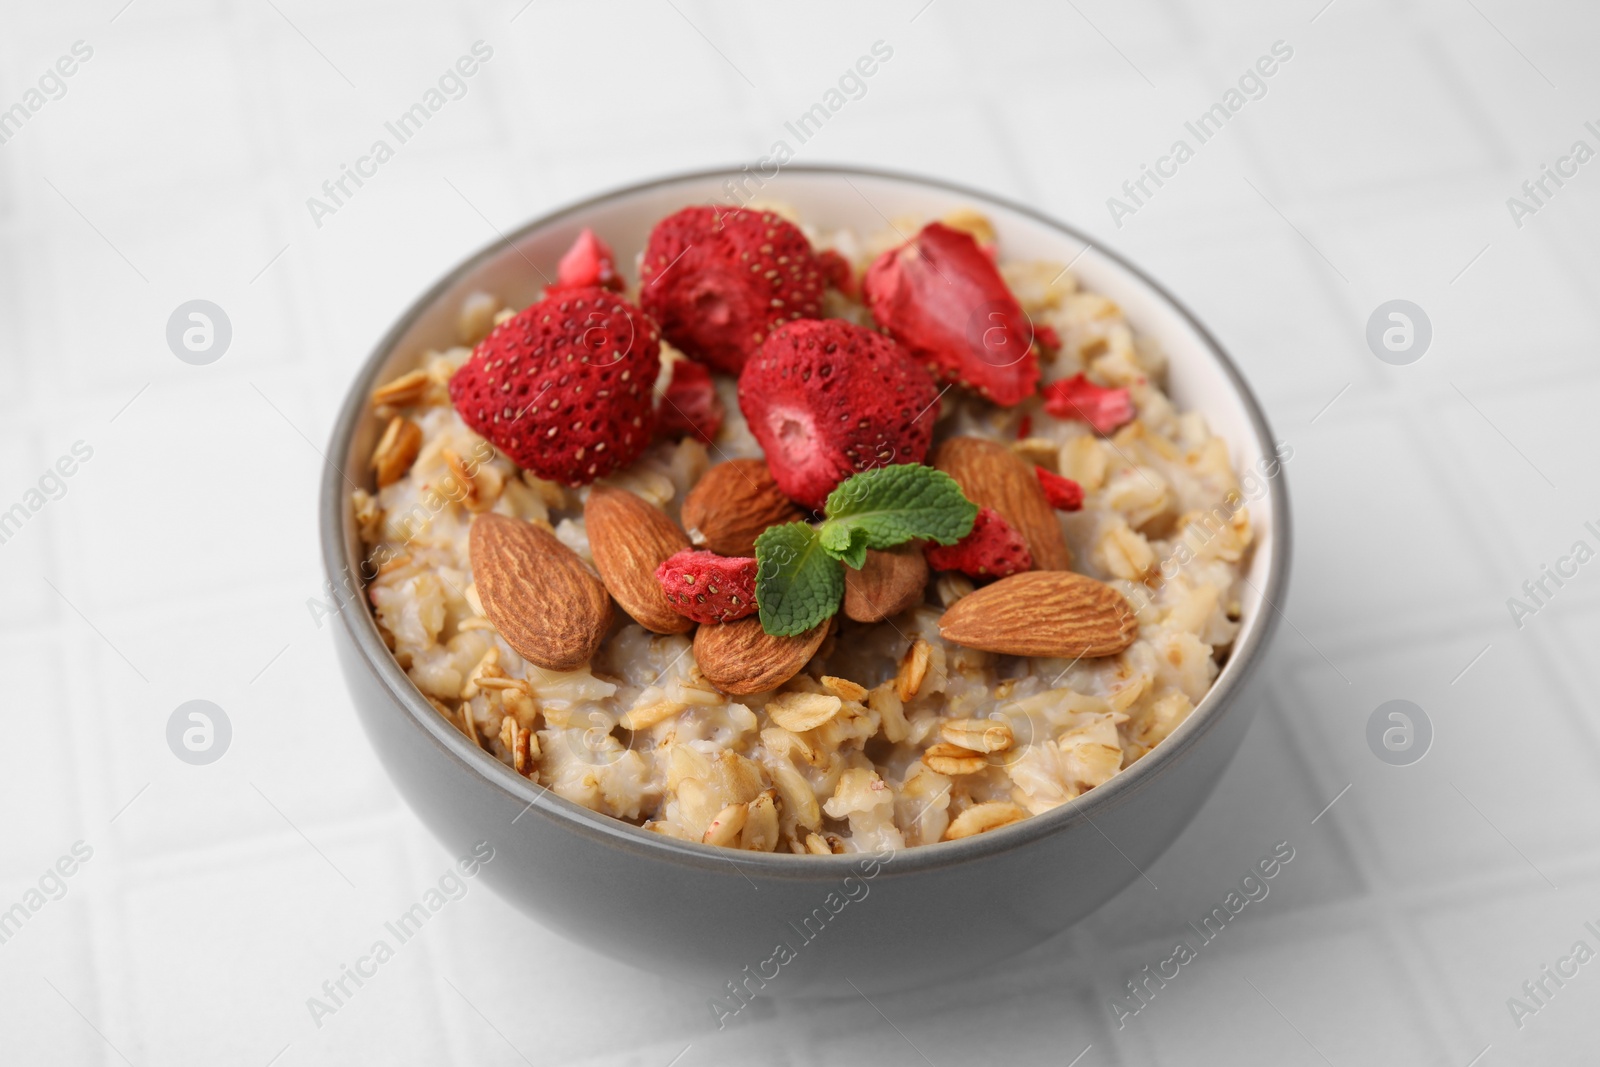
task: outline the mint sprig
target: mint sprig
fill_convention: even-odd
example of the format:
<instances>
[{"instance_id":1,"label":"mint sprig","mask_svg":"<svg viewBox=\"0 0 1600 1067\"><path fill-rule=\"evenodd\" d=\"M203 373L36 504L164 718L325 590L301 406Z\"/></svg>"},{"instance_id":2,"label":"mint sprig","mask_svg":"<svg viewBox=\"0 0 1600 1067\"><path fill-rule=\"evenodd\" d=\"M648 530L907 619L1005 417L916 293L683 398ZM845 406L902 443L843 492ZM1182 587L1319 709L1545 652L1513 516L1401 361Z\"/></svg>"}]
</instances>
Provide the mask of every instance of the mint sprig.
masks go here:
<instances>
[{"instance_id":1,"label":"mint sprig","mask_svg":"<svg viewBox=\"0 0 1600 1067\"><path fill-rule=\"evenodd\" d=\"M885 549L915 538L934 540L942 544L952 544L970 532L978 510L949 475L931 467L911 464L877 468L855 475L835 488L824 503L827 520L822 527L825 548L830 545L829 527L847 529L850 547L861 543L866 548ZM836 533L830 540L838 544L842 537ZM846 557L829 548L840 560Z\"/></svg>"},{"instance_id":2,"label":"mint sprig","mask_svg":"<svg viewBox=\"0 0 1600 1067\"><path fill-rule=\"evenodd\" d=\"M823 523L817 530L819 540L824 550L831 556L855 569L860 569L864 564L868 546L866 529L848 523L830 520Z\"/></svg>"},{"instance_id":3,"label":"mint sprig","mask_svg":"<svg viewBox=\"0 0 1600 1067\"><path fill-rule=\"evenodd\" d=\"M818 528L797 521L767 529L756 540L758 615L764 631L777 637L804 633L837 612L844 593L843 564L860 570L870 549L886 549L917 538L945 544L955 543L971 531L978 509L947 474L917 463L875 468L853 476L836 487L825 503L825 519Z\"/></svg>"},{"instance_id":4,"label":"mint sprig","mask_svg":"<svg viewBox=\"0 0 1600 1067\"><path fill-rule=\"evenodd\" d=\"M844 577L837 560L826 552L817 531L804 522L792 522L767 529L756 538L757 580L757 602L763 631L776 636L790 636L804 633L837 611L844 592Z\"/></svg>"}]
</instances>

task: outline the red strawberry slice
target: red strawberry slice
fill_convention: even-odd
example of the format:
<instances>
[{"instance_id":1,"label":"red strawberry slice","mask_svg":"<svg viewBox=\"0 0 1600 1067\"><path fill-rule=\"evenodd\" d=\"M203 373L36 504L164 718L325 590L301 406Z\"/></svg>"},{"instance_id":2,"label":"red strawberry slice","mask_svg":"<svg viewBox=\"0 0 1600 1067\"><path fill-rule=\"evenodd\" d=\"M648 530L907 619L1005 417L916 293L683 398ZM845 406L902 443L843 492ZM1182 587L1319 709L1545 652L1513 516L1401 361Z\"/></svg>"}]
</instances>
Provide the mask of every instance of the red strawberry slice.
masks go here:
<instances>
[{"instance_id":1,"label":"red strawberry slice","mask_svg":"<svg viewBox=\"0 0 1600 1067\"><path fill-rule=\"evenodd\" d=\"M448 383L452 402L465 423L519 465L543 478L574 486L586 484L634 461L649 443L654 426L652 386L659 370L659 333L646 315L612 292L592 287L557 291L495 327Z\"/></svg>"},{"instance_id":2,"label":"red strawberry slice","mask_svg":"<svg viewBox=\"0 0 1600 1067\"><path fill-rule=\"evenodd\" d=\"M678 438L689 435L709 445L713 440L725 420L724 406L716 391L711 372L705 365L689 359L679 359L673 363L671 378L658 409L657 433Z\"/></svg>"},{"instance_id":3,"label":"red strawberry slice","mask_svg":"<svg viewBox=\"0 0 1600 1067\"><path fill-rule=\"evenodd\" d=\"M676 347L720 370L736 375L778 323L819 316L824 279L818 260L802 231L773 212L694 206L661 220L652 230L641 265L641 305L660 325L664 336Z\"/></svg>"},{"instance_id":4,"label":"red strawberry slice","mask_svg":"<svg viewBox=\"0 0 1600 1067\"><path fill-rule=\"evenodd\" d=\"M878 466L923 462L931 442L938 391L928 374L894 341L874 331L839 320L802 320L778 327L746 365L739 382L739 403L780 490L806 507L820 510L830 490L854 473Z\"/></svg>"},{"instance_id":5,"label":"red strawberry slice","mask_svg":"<svg viewBox=\"0 0 1600 1067\"><path fill-rule=\"evenodd\" d=\"M724 557L708 551L685 549L668 558L656 570L656 577L668 600L677 612L697 622L710 624L732 621L751 615L757 610L756 592L757 560L747 557Z\"/></svg>"},{"instance_id":6,"label":"red strawberry slice","mask_svg":"<svg viewBox=\"0 0 1600 1067\"><path fill-rule=\"evenodd\" d=\"M1046 497L1052 508L1065 511L1078 511L1083 507L1084 492L1080 484L1073 480L1057 474L1039 466L1035 466L1035 472Z\"/></svg>"},{"instance_id":7,"label":"red strawberry slice","mask_svg":"<svg viewBox=\"0 0 1600 1067\"><path fill-rule=\"evenodd\" d=\"M1007 407L1033 394L1039 375L1032 325L993 263L970 234L935 222L924 227L913 240L880 256L869 268L862 284L866 301L876 320L915 357L929 365L943 379L960 383Z\"/></svg>"},{"instance_id":8,"label":"red strawberry slice","mask_svg":"<svg viewBox=\"0 0 1600 1067\"><path fill-rule=\"evenodd\" d=\"M1090 382L1082 372L1071 378L1052 382L1044 389L1044 406L1047 413L1059 419L1076 419L1086 422L1099 433L1108 434L1135 417L1136 412L1127 389L1103 387Z\"/></svg>"},{"instance_id":9,"label":"red strawberry slice","mask_svg":"<svg viewBox=\"0 0 1600 1067\"><path fill-rule=\"evenodd\" d=\"M585 228L559 262L557 281L549 287L548 291L583 288L597 286L618 291L622 290L622 280L615 270L615 257L610 247L589 228Z\"/></svg>"},{"instance_id":10,"label":"red strawberry slice","mask_svg":"<svg viewBox=\"0 0 1600 1067\"><path fill-rule=\"evenodd\" d=\"M929 566L936 571L959 571L973 578L1004 577L1032 569L1033 561L1026 543L1021 534L993 509L984 506L978 512L972 529L966 537L950 546L928 543L923 550Z\"/></svg>"}]
</instances>

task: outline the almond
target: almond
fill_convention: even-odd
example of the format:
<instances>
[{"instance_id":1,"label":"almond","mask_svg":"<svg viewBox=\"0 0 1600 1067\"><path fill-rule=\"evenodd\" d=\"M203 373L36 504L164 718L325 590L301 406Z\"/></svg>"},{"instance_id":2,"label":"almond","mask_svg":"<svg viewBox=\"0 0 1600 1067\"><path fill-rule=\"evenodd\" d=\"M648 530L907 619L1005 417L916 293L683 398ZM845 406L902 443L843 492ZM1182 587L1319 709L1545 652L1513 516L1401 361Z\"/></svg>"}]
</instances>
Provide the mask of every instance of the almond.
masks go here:
<instances>
[{"instance_id":1,"label":"almond","mask_svg":"<svg viewBox=\"0 0 1600 1067\"><path fill-rule=\"evenodd\" d=\"M726 694L739 695L770 691L796 675L814 655L829 631L830 619L799 635L787 637L769 635L762 628L757 615L732 622L699 626L694 638L694 654L701 673Z\"/></svg>"},{"instance_id":2,"label":"almond","mask_svg":"<svg viewBox=\"0 0 1600 1067\"><path fill-rule=\"evenodd\" d=\"M477 592L487 617L510 645L528 660L548 670L570 671L586 665L608 632L612 616L611 599L601 582L590 573L580 558L551 532L531 523L488 511L475 517L469 536L470 558Z\"/></svg>"},{"instance_id":3,"label":"almond","mask_svg":"<svg viewBox=\"0 0 1600 1067\"><path fill-rule=\"evenodd\" d=\"M1069 571L1030 571L1004 578L957 601L942 616L938 624L943 638L964 646L1009 655L1078 659L1113 655L1130 647L1138 633L1138 621L1132 608L1117 590L1089 577Z\"/></svg>"},{"instance_id":4,"label":"almond","mask_svg":"<svg viewBox=\"0 0 1600 1067\"><path fill-rule=\"evenodd\" d=\"M736 459L711 467L688 494L682 508L683 523L694 545L727 556L754 556L754 540L768 527L802 519L803 514L776 485L765 462L753 459Z\"/></svg>"},{"instance_id":5,"label":"almond","mask_svg":"<svg viewBox=\"0 0 1600 1067\"><path fill-rule=\"evenodd\" d=\"M928 565L919 545L906 545L887 550L867 550L865 563L859 571L849 567L845 569L844 612L850 619L865 623L875 623L895 615L923 601L929 572Z\"/></svg>"},{"instance_id":6,"label":"almond","mask_svg":"<svg viewBox=\"0 0 1600 1067\"><path fill-rule=\"evenodd\" d=\"M656 577L656 569L671 555L691 547L687 536L665 513L629 490L595 484L590 490L583 513L592 556L605 586L625 612L647 629L664 634L688 632L695 622L674 610Z\"/></svg>"},{"instance_id":7,"label":"almond","mask_svg":"<svg viewBox=\"0 0 1600 1067\"><path fill-rule=\"evenodd\" d=\"M944 441L935 452L933 465L951 476L969 499L980 506L994 509L1023 535L1038 571L1064 571L1071 567L1071 555L1055 512L1046 498L1031 465L1004 445L974 436L957 436Z\"/></svg>"}]
</instances>

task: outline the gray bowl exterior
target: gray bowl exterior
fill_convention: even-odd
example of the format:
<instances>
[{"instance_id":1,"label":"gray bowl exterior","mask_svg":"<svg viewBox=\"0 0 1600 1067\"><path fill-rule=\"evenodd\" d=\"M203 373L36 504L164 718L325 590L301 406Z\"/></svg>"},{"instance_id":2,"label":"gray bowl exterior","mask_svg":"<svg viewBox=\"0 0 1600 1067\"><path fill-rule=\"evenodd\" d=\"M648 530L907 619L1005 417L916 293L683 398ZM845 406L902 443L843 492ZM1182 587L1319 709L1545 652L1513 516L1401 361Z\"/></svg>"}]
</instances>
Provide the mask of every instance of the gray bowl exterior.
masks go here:
<instances>
[{"instance_id":1,"label":"gray bowl exterior","mask_svg":"<svg viewBox=\"0 0 1600 1067\"><path fill-rule=\"evenodd\" d=\"M418 318L460 292L462 278L504 252L497 243L455 269L418 301L377 347L353 385L335 426L321 493L321 533L328 580L352 593L333 630L342 669L356 709L381 762L410 806L455 856L487 841L496 852L479 876L538 922L572 940L616 959L693 984L734 1008L730 983L752 996L809 996L904 989L966 974L1035 945L1074 924L1135 880L1173 842L1205 800L1238 747L1256 707L1248 689L1275 625L1288 571L1289 521L1287 491L1280 476L1269 498L1273 534L1259 617L1234 648L1230 663L1189 721L1138 764L1073 802L1008 827L963 840L907 849L877 861L865 856L804 857L746 853L672 840L584 809L525 780L471 743L428 704L386 650L356 582L360 553L349 512L345 470L358 470L375 437L365 398ZM842 168L790 167L806 181L834 177L906 186L960 203L988 205L1088 243L1067 226L988 195L919 178ZM1128 264L1099 251L1150 289L1199 335L1243 402L1253 439L1270 451L1271 435L1247 387L1221 349L1174 299ZM600 197L531 223L507 241L554 228L567 232L592 206L658 189L719 184L731 171L665 179Z\"/></svg>"}]
</instances>

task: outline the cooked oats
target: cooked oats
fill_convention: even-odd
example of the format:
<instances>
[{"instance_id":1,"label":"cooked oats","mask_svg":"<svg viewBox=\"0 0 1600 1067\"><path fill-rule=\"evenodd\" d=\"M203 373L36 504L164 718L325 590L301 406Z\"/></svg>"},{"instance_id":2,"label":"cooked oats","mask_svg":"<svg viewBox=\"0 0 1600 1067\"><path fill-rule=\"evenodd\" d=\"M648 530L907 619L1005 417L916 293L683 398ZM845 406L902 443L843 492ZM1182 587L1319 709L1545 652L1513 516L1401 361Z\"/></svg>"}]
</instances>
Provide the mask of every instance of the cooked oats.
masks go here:
<instances>
[{"instance_id":1,"label":"cooked oats","mask_svg":"<svg viewBox=\"0 0 1600 1067\"><path fill-rule=\"evenodd\" d=\"M1087 290L1058 262L1002 261L1002 273L1035 324L1053 329L1061 348L1040 360L1045 383L1087 372L1101 385L1127 387L1139 417L1105 439L1078 421L1053 419L1035 399L1004 411L951 389L938 406L937 434L970 433L1003 441L1024 459L1081 484L1083 509L1058 516L1077 568L1114 586L1138 613L1139 638L1117 656L1075 661L1006 657L955 645L939 636L940 611L974 590L974 580L955 572L930 576L926 601L882 622L864 625L844 618L804 671L774 691L735 698L720 692L700 673L689 636L652 634L621 614L588 668L556 673L527 662L494 630L474 587L467 537L476 513L491 512L541 524L589 562L583 507L586 494L522 472L464 424L450 404L445 385L478 340L514 312L475 292L459 311L460 346L425 355L420 367L380 385L371 398L386 427L373 458L376 488L351 494L356 524L376 574L367 590L380 631L411 679L442 716L509 767L568 800L674 838L752 850L824 855L963 839L1052 809L1110 780L1169 736L1205 697L1238 631L1239 580L1253 541L1250 519L1226 445L1197 413L1180 413L1162 390L1166 361L1157 347L1134 332L1115 302ZM677 520L685 496L714 461L761 457L728 379L717 380L728 418L714 443L660 441L604 483L632 490ZM903 239L892 230L864 236L806 228L816 246L838 250L860 268ZM862 305L829 290L824 313L870 323ZM961 212L945 221L993 242L993 228L978 212ZM903 220L910 233L927 220Z\"/></svg>"}]
</instances>

